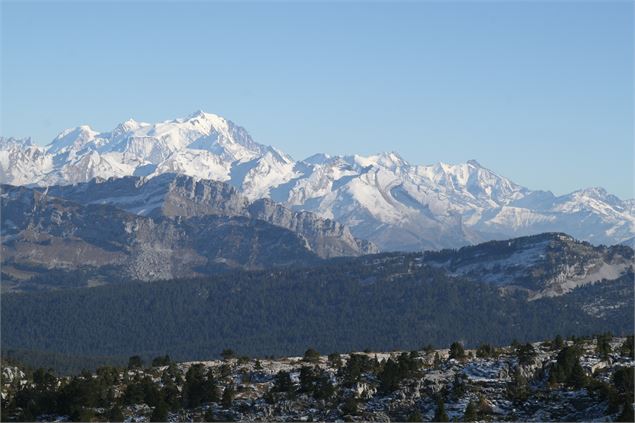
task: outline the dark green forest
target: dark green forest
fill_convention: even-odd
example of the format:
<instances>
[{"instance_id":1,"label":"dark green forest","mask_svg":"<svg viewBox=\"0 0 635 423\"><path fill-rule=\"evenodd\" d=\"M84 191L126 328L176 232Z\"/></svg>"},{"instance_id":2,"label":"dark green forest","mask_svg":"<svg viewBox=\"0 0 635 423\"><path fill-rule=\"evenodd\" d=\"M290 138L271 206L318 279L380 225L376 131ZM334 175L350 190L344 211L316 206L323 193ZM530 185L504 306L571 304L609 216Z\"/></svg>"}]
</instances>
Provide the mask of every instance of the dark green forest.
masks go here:
<instances>
[{"instance_id":1,"label":"dark green forest","mask_svg":"<svg viewBox=\"0 0 635 423\"><path fill-rule=\"evenodd\" d=\"M167 353L176 360L210 359L225 347L248 356L275 356L301 354L309 345L321 351L340 351L413 349L428 345L443 346L460 339L467 347L483 343L498 345L549 338L557 334L567 336L611 331L615 334L632 333L633 275L629 274L619 280L580 288L565 296L528 301L522 292L502 295L494 286L449 278L443 272L424 267L413 270L407 258L383 261L378 257L371 260L335 260L324 266L249 272L236 272L203 279L181 280L146 283L131 282L97 287L2 295L2 355L15 357L28 364L60 368L56 363L64 362L79 366L94 367L102 362L114 364L135 353L147 358ZM582 309L599 299L611 304L626 303L623 307L593 316ZM80 357L74 363L69 356Z\"/></svg>"}]
</instances>

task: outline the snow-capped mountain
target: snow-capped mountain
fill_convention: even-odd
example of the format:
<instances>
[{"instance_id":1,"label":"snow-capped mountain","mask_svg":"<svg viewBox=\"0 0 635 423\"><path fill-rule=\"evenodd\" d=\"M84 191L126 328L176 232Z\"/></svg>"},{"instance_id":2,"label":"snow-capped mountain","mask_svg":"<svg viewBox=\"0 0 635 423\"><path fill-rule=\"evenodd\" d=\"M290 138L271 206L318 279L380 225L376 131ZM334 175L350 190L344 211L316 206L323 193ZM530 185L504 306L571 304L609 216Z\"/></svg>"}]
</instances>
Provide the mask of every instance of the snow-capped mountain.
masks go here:
<instances>
[{"instance_id":1,"label":"snow-capped mountain","mask_svg":"<svg viewBox=\"0 0 635 423\"><path fill-rule=\"evenodd\" d=\"M274 148L255 143L244 129L217 115L199 112L188 117L153 124L128 120L109 132L98 132L86 126L65 130L46 147L35 146L28 140L0 138L0 182L18 185L36 184L41 186L71 184L97 178L119 177L132 175L153 177L165 173L179 173L200 178L226 182L239 189L251 201L261 198L269 198L297 211L306 210L347 225L355 237L372 241L383 250L413 250L455 247L491 240L548 232L565 232L577 238L599 244L630 242L635 235L635 201L619 199L600 188L583 189L563 196L556 196L547 191L533 191L518 185L473 161L457 164L412 165L393 152L369 156L331 156L320 153L298 162Z\"/></svg>"}]
</instances>

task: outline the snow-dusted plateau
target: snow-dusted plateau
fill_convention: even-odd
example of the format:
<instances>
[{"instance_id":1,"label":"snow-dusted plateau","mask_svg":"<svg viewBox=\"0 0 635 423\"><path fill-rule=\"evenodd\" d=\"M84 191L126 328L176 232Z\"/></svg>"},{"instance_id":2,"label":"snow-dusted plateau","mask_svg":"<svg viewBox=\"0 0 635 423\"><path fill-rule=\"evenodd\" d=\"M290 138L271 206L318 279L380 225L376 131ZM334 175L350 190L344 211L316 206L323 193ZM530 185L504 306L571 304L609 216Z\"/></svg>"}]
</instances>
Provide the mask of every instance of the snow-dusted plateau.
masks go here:
<instances>
[{"instance_id":1,"label":"snow-dusted plateau","mask_svg":"<svg viewBox=\"0 0 635 423\"><path fill-rule=\"evenodd\" d=\"M486 344L466 351L455 342L450 349L419 348L412 351L337 353L323 355L310 348L302 357L250 358L226 349L223 360L172 362L169 356L155 357L145 368L140 357L130 358L128 367L102 367L93 374L85 370L80 376L57 376L42 370L33 374L11 363L2 363L2 396L3 410L9 421L118 421L133 422L156 421L276 421L305 422L310 421L365 422L416 421L632 421L633 338L616 338L600 336L594 338L550 341L496 348ZM80 396L74 392L89 392Z\"/></svg>"},{"instance_id":2,"label":"snow-dusted plateau","mask_svg":"<svg viewBox=\"0 0 635 423\"><path fill-rule=\"evenodd\" d=\"M546 232L563 232L594 244L633 243L635 235L635 199L622 200L600 188L586 188L558 197L548 191L534 191L516 184L473 161L457 164L412 165L394 152L367 156L333 156L318 154L299 161L274 148L255 143L245 129L217 115L199 112L188 117L153 124L127 120L109 132L99 132L85 126L65 130L45 147L33 144L30 139L0 138L0 183L41 186L63 185L128 176L151 178L167 173L183 174L197 178L225 182L237 188L250 201L268 197L294 211L309 211L347 226L354 237L372 242L384 251L453 248L494 239L503 239Z\"/></svg>"}]
</instances>

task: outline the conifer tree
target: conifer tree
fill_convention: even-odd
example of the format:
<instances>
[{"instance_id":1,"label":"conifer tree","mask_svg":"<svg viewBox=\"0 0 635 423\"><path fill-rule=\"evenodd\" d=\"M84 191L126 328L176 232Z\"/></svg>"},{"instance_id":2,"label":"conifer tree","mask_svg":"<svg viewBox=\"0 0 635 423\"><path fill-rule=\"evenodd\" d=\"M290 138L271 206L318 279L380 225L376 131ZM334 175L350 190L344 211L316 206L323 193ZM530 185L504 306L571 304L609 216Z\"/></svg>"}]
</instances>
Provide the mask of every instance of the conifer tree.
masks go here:
<instances>
[{"instance_id":1,"label":"conifer tree","mask_svg":"<svg viewBox=\"0 0 635 423\"><path fill-rule=\"evenodd\" d=\"M423 422L423 417L420 410L417 407L409 416L407 421L410 422Z\"/></svg>"},{"instance_id":2,"label":"conifer tree","mask_svg":"<svg viewBox=\"0 0 635 423\"><path fill-rule=\"evenodd\" d=\"M464 413L463 420L465 422L473 422L478 420L478 406L477 402L471 400L468 404Z\"/></svg>"},{"instance_id":3,"label":"conifer tree","mask_svg":"<svg viewBox=\"0 0 635 423\"><path fill-rule=\"evenodd\" d=\"M108 420L111 422L122 422L124 421L124 417L120 407L118 405L114 405L110 410L108 416Z\"/></svg>"},{"instance_id":4,"label":"conifer tree","mask_svg":"<svg viewBox=\"0 0 635 423\"><path fill-rule=\"evenodd\" d=\"M232 405L235 394L235 391L233 385L229 385L224 389L222 398L221 403L224 408L230 408Z\"/></svg>"},{"instance_id":5,"label":"conifer tree","mask_svg":"<svg viewBox=\"0 0 635 423\"><path fill-rule=\"evenodd\" d=\"M523 402L528 398L529 394L529 389L527 379L523 375L518 366L516 368L512 376L512 381L508 384L507 388L507 392L510 399L516 401Z\"/></svg>"},{"instance_id":6,"label":"conifer tree","mask_svg":"<svg viewBox=\"0 0 635 423\"><path fill-rule=\"evenodd\" d=\"M558 334L554 339L552 343L552 347L555 349L560 349L563 347L564 343L562 336Z\"/></svg>"},{"instance_id":7,"label":"conifer tree","mask_svg":"<svg viewBox=\"0 0 635 423\"><path fill-rule=\"evenodd\" d=\"M319 361L320 355L318 351L312 348L310 348L306 350L304 354L303 359L305 362L315 363Z\"/></svg>"},{"instance_id":8,"label":"conifer tree","mask_svg":"<svg viewBox=\"0 0 635 423\"><path fill-rule=\"evenodd\" d=\"M458 342L455 342L451 344L449 354L449 358L452 359L461 360L465 358L465 352L464 348L462 344Z\"/></svg>"},{"instance_id":9,"label":"conifer tree","mask_svg":"<svg viewBox=\"0 0 635 423\"><path fill-rule=\"evenodd\" d=\"M136 355L130 357L128 363L128 369L138 369L143 367L143 361L140 356Z\"/></svg>"},{"instance_id":10,"label":"conifer tree","mask_svg":"<svg viewBox=\"0 0 635 423\"><path fill-rule=\"evenodd\" d=\"M161 401L155 407L151 415L150 420L152 422L167 422L168 414L168 406L165 402Z\"/></svg>"},{"instance_id":11,"label":"conifer tree","mask_svg":"<svg viewBox=\"0 0 635 423\"><path fill-rule=\"evenodd\" d=\"M434 421L437 422L448 422L449 418L445 410L445 405L443 400L440 396L437 401L437 406L434 417Z\"/></svg>"},{"instance_id":12,"label":"conifer tree","mask_svg":"<svg viewBox=\"0 0 635 423\"><path fill-rule=\"evenodd\" d=\"M272 390L275 392L291 392L294 388L289 372L281 370L276 375L274 379L274 384Z\"/></svg>"}]
</instances>

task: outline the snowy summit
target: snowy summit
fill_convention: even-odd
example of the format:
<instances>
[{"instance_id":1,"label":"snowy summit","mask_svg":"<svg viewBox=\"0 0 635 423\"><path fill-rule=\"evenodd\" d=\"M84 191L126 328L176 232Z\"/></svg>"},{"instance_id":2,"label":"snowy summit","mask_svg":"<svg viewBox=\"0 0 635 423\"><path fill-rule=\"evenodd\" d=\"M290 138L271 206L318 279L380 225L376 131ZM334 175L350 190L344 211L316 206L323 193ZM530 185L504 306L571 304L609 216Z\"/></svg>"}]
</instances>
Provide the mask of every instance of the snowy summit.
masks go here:
<instances>
[{"instance_id":1,"label":"snowy summit","mask_svg":"<svg viewBox=\"0 0 635 423\"><path fill-rule=\"evenodd\" d=\"M118 125L110 132L98 132L86 125L64 130L46 147L35 146L28 139L0 138L0 182L16 185L63 185L89 181L94 178L137 176L153 177L165 173L178 173L199 178L226 182L238 188L248 199L270 198L295 210L311 211L349 226L356 237L372 241L384 250L413 250L457 247L493 239L501 239L550 231L565 232L577 238L599 244L632 243L635 238L635 200L622 200L599 188L584 189L558 197L547 191L531 191L486 168L474 160L458 164L413 165L394 152L365 156L332 156L321 153L299 161L272 147L256 143L245 129L218 115L198 111L187 117L156 123L140 122L130 119Z\"/></svg>"}]
</instances>

